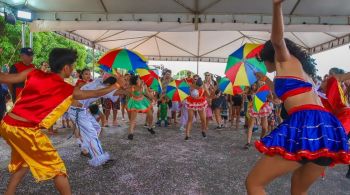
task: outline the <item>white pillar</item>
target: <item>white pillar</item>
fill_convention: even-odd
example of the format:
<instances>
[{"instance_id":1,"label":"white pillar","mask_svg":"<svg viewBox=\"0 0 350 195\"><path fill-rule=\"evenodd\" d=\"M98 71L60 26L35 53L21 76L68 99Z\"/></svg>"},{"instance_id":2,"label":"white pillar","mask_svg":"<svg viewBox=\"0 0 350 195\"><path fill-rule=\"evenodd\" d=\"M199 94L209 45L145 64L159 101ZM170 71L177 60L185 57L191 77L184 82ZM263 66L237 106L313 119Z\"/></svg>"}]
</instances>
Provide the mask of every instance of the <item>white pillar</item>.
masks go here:
<instances>
[{"instance_id":1,"label":"white pillar","mask_svg":"<svg viewBox=\"0 0 350 195\"><path fill-rule=\"evenodd\" d=\"M93 74L93 79L95 79L95 45L93 45L92 50L92 54L93 60L92 58L93 68L92 67Z\"/></svg>"},{"instance_id":2,"label":"white pillar","mask_svg":"<svg viewBox=\"0 0 350 195\"><path fill-rule=\"evenodd\" d=\"M29 39L30 43L29 41L29 47L33 49L33 32L30 32L29 36L30 34Z\"/></svg>"},{"instance_id":3,"label":"white pillar","mask_svg":"<svg viewBox=\"0 0 350 195\"><path fill-rule=\"evenodd\" d=\"M22 26L21 35L22 47L22 48L26 47L25 38L25 24L23 21Z\"/></svg>"}]
</instances>

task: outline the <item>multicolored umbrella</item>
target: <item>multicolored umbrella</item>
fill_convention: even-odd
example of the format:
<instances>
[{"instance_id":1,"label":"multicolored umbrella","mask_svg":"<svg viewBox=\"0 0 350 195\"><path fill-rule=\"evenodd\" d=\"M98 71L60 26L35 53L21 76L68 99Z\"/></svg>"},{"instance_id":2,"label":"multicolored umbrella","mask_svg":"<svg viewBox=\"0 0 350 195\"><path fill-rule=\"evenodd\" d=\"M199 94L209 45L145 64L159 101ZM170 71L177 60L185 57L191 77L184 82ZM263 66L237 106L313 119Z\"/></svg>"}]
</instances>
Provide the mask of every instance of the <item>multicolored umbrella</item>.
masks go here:
<instances>
[{"instance_id":1,"label":"multicolored umbrella","mask_svg":"<svg viewBox=\"0 0 350 195\"><path fill-rule=\"evenodd\" d=\"M185 81L179 80L175 80L171 82L170 82L166 88L166 96L173 101L182 101L187 98L190 94L190 87Z\"/></svg>"},{"instance_id":2,"label":"multicolored umbrella","mask_svg":"<svg viewBox=\"0 0 350 195\"><path fill-rule=\"evenodd\" d=\"M259 112L260 110L267 101L267 99L270 93L270 90L268 86L266 85L264 85L258 89L254 97L253 102L253 108L255 112Z\"/></svg>"},{"instance_id":3,"label":"multicolored umbrella","mask_svg":"<svg viewBox=\"0 0 350 195\"><path fill-rule=\"evenodd\" d=\"M255 74L257 72L261 72L266 75L266 67L264 63L257 60L256 56L259 54L263 47L263 45L247 43L241 47L229 56L225 72L225 75L230 79L234 86L249 86L257 81Z\"/></svg>"},{"instance_id":4,"label":"multicolored umbrella","mask_svg":"<svg viewBox=\"0 0 350 195\"><path fill-rule=\"evenodd\" d=\"M141 69L136 69L136 73L139 75L141 80L149 87L153 90L159 93L159 94L162 93L161 82L159 77L153 70Z\"/></svg>"},{"instance_id":5,"label":"multicolored umbrella","mask_svg":"<svg viewBox=\"0 0 350 195\"><path fill-rule=\"evenodd\" d=\"M233 84L228 78L224 77L220 79L219 84L220 85L218 85L221 92L225 94L233 95L243 93L244 87L245 86L234 86Z\"/></svg>"},{"instance_id":6,"label":"multicolored umbrella","mask_svg":"<svg viewBox=\"0 0 350 195\"><path fill-rule=\"evenodd\" d=\"M112 72L113 69L124 69L130 71L134 71L139 68L148 69L147 60L144 56L134 51L133 51L126 49L113 49L115 50L111 50L106 53L100 58L98 62L100 65L99 67L103 70L107 72Z\"/></svg>"}]
</instances>

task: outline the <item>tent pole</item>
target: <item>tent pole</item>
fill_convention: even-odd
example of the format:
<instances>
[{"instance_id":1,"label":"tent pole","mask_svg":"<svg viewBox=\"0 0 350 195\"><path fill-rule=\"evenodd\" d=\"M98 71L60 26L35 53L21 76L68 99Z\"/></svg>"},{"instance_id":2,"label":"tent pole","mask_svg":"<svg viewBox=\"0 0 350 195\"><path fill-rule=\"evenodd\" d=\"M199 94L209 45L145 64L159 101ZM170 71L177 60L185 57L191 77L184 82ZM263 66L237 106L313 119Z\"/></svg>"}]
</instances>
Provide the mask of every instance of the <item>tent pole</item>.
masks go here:
<instances>
[{"instance_id":1,"label":"tent pole","mask_svg":"<svg viewBox=\"0 0 350 195\"><path fill-rule=\"evenodd\" d=\"M21 34L22 47L23 49L26 45L25 40L25 23L24 22L22 23Z\"/></svg>"},{"instance_id":2,"label":"tent pole","mask_svg":"<svg viewBox=\"0 0 350 195\"><path fill-rule=\"evenodd\" d=\"M93 66L92 70L93 74L93 79L95 79L95 45L93 45L92 48L92 55L93 59L92 60L93 65L92 68Z\"/></svg>"},{"instance_id":3,"label":"tent pole","mask_svg":"<svg viewBox=\"0 0 350 195\"><path fill-rule=\"evenodd\" d=\"M29 39L29 47L32 48L33 48L33 32L30 32L29 36L30 34Z\"/></svg>"},{"instance_id":4,"label":"tent pole","mask_svg":"<svg viewBox=\"0 0 350 195\"><path fill-rule=\"evenodd\" d=\"M197 44L198 42L197 47L197 76L199 73L199 58L200 44L200 31L198 31L198 40Z\"/></svg>"}]
</instances>

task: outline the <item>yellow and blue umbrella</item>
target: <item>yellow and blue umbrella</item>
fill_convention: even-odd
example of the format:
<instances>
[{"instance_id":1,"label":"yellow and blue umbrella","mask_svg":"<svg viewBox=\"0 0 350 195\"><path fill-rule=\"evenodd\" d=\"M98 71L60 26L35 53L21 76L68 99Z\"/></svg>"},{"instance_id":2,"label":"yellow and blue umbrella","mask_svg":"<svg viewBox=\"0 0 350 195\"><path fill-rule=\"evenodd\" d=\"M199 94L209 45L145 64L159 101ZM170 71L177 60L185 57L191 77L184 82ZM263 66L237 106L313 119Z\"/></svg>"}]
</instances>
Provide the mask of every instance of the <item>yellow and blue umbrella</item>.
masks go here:
<instances>
[{"instance_id":1,"label":"yellow and blue umbrella","mask_svg":"<svg viewBox=\"0 0 350 195\"><path fill-rule=\"evenodd\" d=\"M245 86L234 86L233 84L228 78L224 77L220 79L218 87L219 87L219 89L222 93L232 95L239 94L243 93L244 87Z\"/></svg>"},{"instance_id":2,"label":"yellow and blue umbrella","mask_svg":"<svg viewBox=\"0 0 350 195\"><path fill-rule=\"evenodd\" d=\"M166 96L173 101L182 101L187 98L190 94L190 87L185 81L179 80L175 80L171 82L170 82L166 88Z\"/></svg>"},{"instance_id":3,"label":"yellow and blue umbrella","mask_svg":"<svg viewBox=\"0 0 350 195\"><path fill-rule=\"evenodd\" d=\"M259 112L260 110L264 105L267 101L267 99L270 93L270 90L268 86L266 85L264 85L258 89L254 97L253 102L253 108L255 112Z\"/></svg>"},{"instance_id":4,"label":"yellow and blue umbrella","mask_svg":"<svg viewBox=\"0 0 350 195\"><path fill-rule=\"evenodd\" d=\"M263 45L257 44L246 43L241 47L229 56L225 72L226 77L230 79L234 86L249 86L257 81L255 74L257 72L261 72L266 75L266 67L264 63L257 60L256 56L262 51Z\"/></svg>"}]
</instances>

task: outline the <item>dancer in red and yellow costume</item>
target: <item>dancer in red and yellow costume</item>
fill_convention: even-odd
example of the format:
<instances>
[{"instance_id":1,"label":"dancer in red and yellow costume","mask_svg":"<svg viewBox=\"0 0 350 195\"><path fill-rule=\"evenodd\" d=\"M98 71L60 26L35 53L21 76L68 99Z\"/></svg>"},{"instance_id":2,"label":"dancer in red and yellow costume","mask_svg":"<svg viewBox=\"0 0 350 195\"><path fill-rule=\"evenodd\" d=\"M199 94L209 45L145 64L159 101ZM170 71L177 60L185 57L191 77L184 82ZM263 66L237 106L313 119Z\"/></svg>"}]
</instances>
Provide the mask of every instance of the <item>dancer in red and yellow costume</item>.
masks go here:
<instances>
[{"instance_id":1,"label":"dancer in red and yellow costume","mask_svg":"<svg viewBox=\"0 0 350 195\"><path fill-rule=\"evenodd\" d=\"M342 82L347 81L345 80L350 80L350 73L346 73L342 70L337 68L332 68L329 72L329 77L323 80L319 91L319 95L324 106L328 111L333 113L337 117L344 127L346 134L350 137L350 108L343 90L342 86ZM350 164L346 177L350 179Z\"/></svg>"},{"instance_id":2,"label":"dancer in red and yellow costume","mask_svg":"<svg viewBox=\"0 0 350 195\"><path fill-rule=\"evenodd\" d=\"M56 187L61 194L71 194L70 186L68 181L66 168L56 149L55 149L46 135L39 130L43 128L49 129L63 114L69 107L73 99L84 99L101 96L117 89L117 84L103 89L91 91L82 91L65 82L63 78L68 78L71 74L78 54L74 50L57 48L51 51L49 58L49 62L52 73L45 73L40 70L28 70L16 75L1 75L0 82L10 83L14 83L26 81L25 85L13 108L4 118L1 122L0 130L0 134L12 148L11 161L9 165L9 170L12 174L5 194L14 194L17 186L28 171L29 169L37 182L46 180L53 179Z\"/></svg>"}]
</instances>

